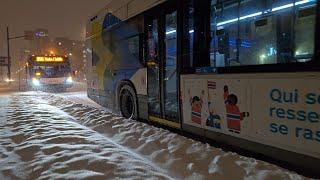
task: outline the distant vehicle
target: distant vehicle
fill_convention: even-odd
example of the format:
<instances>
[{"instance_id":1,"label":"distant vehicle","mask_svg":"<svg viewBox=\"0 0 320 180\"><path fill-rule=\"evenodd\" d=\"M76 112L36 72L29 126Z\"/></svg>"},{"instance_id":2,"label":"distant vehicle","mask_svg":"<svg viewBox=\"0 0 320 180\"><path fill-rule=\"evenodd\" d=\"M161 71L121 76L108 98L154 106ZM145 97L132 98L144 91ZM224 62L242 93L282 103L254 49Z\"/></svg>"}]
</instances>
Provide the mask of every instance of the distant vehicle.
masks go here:
<instances>
[{"instance_id":1,"label":"distant vehicle","mask_svg":"<svg viewBox=\"0 0 320 180\"><path fill-rule=\"evenodd\" d=\"M53 90L64 91L68 88L71 88L73 85L72 71L71 70L70 61L68 57L62 56L44 56L38 55L36 56L30 56L27 62L26 67L26 74L27 84L29 88L36 90Z\"/></svg>"},{"instance_id":2,"label":"distant vehicle","mask_svg":"<svg viewBox=\"0 0 320 180\"><path fill-rule=\"evenodd\" d=\"M116 112L120 112L125 118L143 119L226 143L280 160L318 172L320 161L320 38L320 1L312 0L279 0L275 1L265 0L177 0L141 1L137 0L123 1L114 0L88 21L87 36L87 52L92 58L87 67L88 96L98 103Z\"/></svg>"}]
</instances>

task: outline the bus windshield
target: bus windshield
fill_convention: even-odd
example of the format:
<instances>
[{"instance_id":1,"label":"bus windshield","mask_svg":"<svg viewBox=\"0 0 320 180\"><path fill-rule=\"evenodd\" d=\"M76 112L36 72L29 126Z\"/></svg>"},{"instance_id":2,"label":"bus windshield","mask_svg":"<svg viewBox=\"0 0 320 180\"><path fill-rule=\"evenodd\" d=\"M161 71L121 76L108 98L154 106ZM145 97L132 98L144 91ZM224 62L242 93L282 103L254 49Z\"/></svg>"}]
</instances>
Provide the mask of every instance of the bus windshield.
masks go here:
<instances>
[{"instance_id":1,"label":"bus windshield","mask_svg":"<svg viewBox=\"0 0 320 180\"><path fill-rule=\"evenodd\" d=\"M37 65L33 66L32 70L34 74L35 74L43 78L47 78L64 77L70 75L70 66L69 66L65 64L56 64L54 65Z\"/></svg>"}]
</instances>

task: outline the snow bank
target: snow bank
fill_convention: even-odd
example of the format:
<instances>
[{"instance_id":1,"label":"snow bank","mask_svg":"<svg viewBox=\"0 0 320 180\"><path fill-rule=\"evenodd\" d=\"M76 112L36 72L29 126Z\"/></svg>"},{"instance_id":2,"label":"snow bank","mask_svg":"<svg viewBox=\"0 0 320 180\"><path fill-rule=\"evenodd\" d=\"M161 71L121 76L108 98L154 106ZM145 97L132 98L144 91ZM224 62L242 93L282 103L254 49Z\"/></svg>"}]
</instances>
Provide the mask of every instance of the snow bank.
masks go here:
<instances>
[{"instance_id":1,"label":"snow bank","mask_svg":"<svg viewBox=\"0 0 320 180\"><path fill-rule=\"evenodd\" d=\"M102 106L96 103L90 99L89 99L87 95L87 91L80 91L76 92L69 92L61 93L57 94L57 96L67 98L68 100L78 104L87 105L93 107L99 108L103 108Z\"/></svg>"},{"instance_id":2,"label":"snow bank","mask_svg":"<svg viewBox=\"0 0 320 180\"><path fill-rule=\"evenodd\" d=\"M219 148L211 147L210 145L201 143L173 133L163 129L151 126L147 124L115 116L103 110L92 107L74 103L51 96L47 98L51 104L58 107L76 119L80 123L98 132L103 134L122 146L128 147L134 151L146 157L151 161L154 162L160 167L168 170L170 176L182 179L272 179L303 179L303 177L297 174L268 163L251 158L244 157L232 152L225 152ZM65 103L61 104L62 100Z\"/></svg>"},{"instance_id":3,"label":"snow bank","mask_svg":"<svg viewBox=\"0 0 320 180\"><path fill-rule=\"evenodd\" d=\"M73 84L73 85L69 90L68 88L68 92L74 92L85 91L87 90L87 86L86 82L76 82L76 80Z\"/></svg>"},{"instance_id":4,"label":"snow bank","mask_svg":"<svg viewBox=\"0 0 320 180\"><path fill-rule=\"evenodd\" d=\"M69 101L64 98L44 93L31 92L17 94L0 98L0 179L8 178L13 179L17 178L32 179L37 177L41 179L54 178L70 178L77 179L88 178L95 179L99 178L108 179L120 178L133 179L305 179L302 176L268 163L258 160L241 156L235 153L224 151L206 144L200 143L160 128L154 127L147 124L115 116L105 110Z\"/></svg>"},{"instance_id":5,"label":"snow bank","mask_svg":"<svg viewBox=\"0 0 320 180\"><path fill-rule=\"evenodd\" d=\"M144 178L171 179L166 170L160 168L152 162L145 158L114 142L108 138L90 129L75 122L76 119L59 109L49 104L45 99L46 94L42 93L35 93L31 94L25 93L26 94L14 95L11 97L4 96L0 97L0 163L0 179L33 179L37 178L42 179L81 179L85 178L96 179L131 178L135 179Z\"/></svg>"},{"instance_id":6,"label":"snow bank","mask_svg":"<svg viewBox=\"0 0 320 180\"><path fill-rule=\"evenodd\" d=\"M0 94L3 94L13 92L17 92L19 89L19 85L15 82L10 83L12 84L1 82L0 85Z\"/></svg>"}]
</instances>

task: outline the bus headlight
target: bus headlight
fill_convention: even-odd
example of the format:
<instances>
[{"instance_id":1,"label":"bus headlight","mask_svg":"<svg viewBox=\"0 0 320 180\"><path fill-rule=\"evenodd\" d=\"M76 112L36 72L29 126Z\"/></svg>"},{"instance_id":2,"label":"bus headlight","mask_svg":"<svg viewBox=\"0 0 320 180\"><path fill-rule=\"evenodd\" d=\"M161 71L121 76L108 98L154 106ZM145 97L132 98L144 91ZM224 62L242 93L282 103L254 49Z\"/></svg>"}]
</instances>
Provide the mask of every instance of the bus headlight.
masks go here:
<instances>
[{"instance_id":1,"label":"bus headlight","mask_svg":"<svg viewBox=\"0 0 320 180\"><path fill-rule=\"evenodd\" d=\"M66 83L70 84L73 83L73 80L71 76L67 78Z\"/></svg>"},{"instance_id":2,"label":"bus headlight","mask_svg":"<svg viewBox=\"0 0 320 180\"><path fill-rule=\"evenodd\" d=\"M10 83L8 82L13 82L15 80L11 79L6 79L5 82Z\"/></svg>"},{"instance_id":3,"label":"bus headlight","mask_svg":"<svg viewBox=\"0 0 320 180\"><path fill-rule=\"evenodd\" d=\"M40 81L38 79L34 78L32 80L33 85L36 86L40 86Z\"/></svg>"}]
</instances>

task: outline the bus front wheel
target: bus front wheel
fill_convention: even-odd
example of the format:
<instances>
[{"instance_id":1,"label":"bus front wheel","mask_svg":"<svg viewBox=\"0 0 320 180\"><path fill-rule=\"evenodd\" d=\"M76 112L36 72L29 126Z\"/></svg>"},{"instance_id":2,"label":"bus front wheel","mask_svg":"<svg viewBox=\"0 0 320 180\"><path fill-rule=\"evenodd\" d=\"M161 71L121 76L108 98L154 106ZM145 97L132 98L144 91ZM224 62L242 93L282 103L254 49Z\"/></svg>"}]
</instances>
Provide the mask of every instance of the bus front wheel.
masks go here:
<instances>
[{"instance_id":1,"label":"bus front wheel","mask_svg":"<svg viewBox=\"0 0 320 180\"><path fill-rule=\"evenodd\" d=\"M120 104L120 110L123 117L133 119L137 119L137 101L134 90L129 85L125 85L121 88L120 92L120 96L119 100Z\"/></svg>"}]
</instances>

